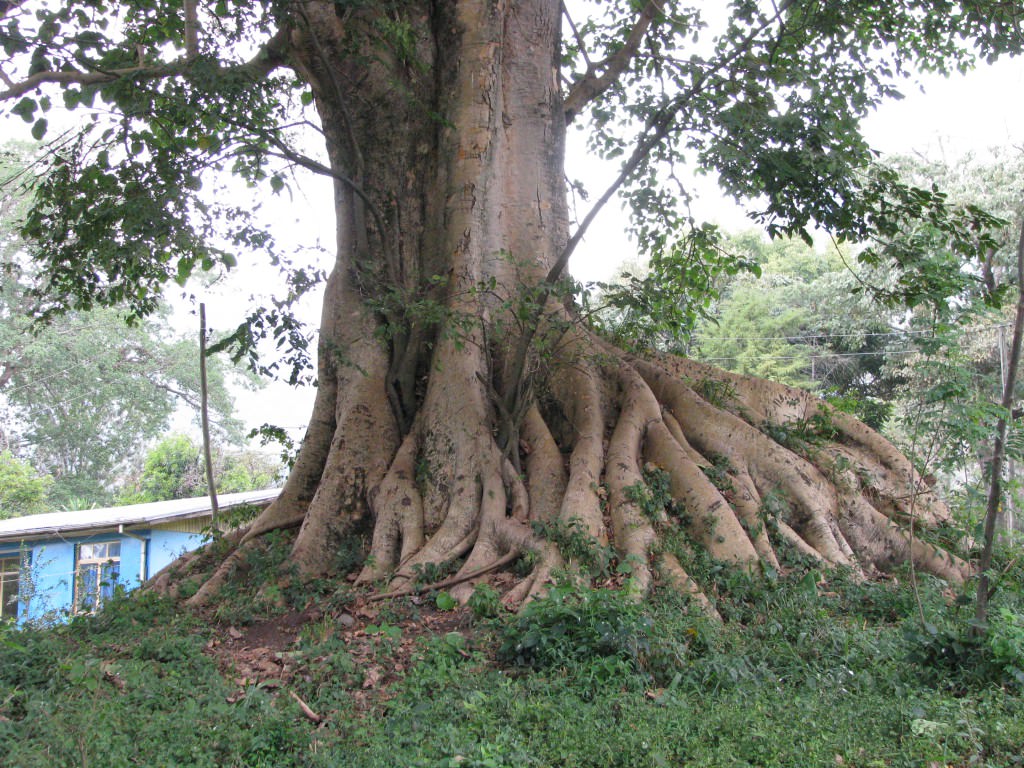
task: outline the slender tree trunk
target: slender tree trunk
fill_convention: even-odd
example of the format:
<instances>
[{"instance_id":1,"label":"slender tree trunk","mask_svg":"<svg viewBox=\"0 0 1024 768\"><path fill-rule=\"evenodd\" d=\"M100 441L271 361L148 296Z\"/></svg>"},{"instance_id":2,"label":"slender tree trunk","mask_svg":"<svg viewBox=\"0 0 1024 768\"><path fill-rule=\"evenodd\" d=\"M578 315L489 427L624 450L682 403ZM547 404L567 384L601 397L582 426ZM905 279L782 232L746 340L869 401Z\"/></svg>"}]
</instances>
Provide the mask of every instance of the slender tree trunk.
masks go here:
<instances>
[{"instance_id":1,"label":"slender tree trunk","mask_svg":"<svg viewBox=\"0 0 1024 768\"><path fill-rule=\"evenodd\" d=\"M983 634L987 622L990 593L990 574L995 538L996 523L1003 501L1003 490L1002 479L1007 427L1007 415L1011 413L1014 401L1017 373L1021 358L1022 338L1024 334L1024 223L1022 223L1017 252L1017 274L1018 296L1008 363L1004 380L1001 402L1003 413L998 420L993 445L992 457L988 468L990 479L983 533L983 543L978 565L979 575L976 593L975 619L972 629L973 634Z\"/></svg>"}]
</instances>

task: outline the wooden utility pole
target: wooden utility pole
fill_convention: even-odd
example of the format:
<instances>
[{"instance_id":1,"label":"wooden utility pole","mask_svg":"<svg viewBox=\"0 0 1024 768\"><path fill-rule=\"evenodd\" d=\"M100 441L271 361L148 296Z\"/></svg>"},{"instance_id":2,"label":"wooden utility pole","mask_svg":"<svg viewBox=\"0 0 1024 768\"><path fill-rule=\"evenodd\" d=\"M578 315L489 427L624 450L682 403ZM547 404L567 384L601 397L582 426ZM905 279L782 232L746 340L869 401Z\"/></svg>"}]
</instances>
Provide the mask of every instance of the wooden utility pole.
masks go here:
<instances>
[{"instance_id":1,"label":"wooden utility pole","mask_svg":"<svg viewBox=\"0 0 1024 768\"><path fill-rule=\"evenodd\" d=\"M208 411L208 395L206 361L206 338L207 334L206 325L205 304L200 302L200 336L199 340L200 354L201 419L205 465L208 488L210 500L213 526L216 527L219 517L217 495L214 480Z\"/></svg>"}]
</instances>

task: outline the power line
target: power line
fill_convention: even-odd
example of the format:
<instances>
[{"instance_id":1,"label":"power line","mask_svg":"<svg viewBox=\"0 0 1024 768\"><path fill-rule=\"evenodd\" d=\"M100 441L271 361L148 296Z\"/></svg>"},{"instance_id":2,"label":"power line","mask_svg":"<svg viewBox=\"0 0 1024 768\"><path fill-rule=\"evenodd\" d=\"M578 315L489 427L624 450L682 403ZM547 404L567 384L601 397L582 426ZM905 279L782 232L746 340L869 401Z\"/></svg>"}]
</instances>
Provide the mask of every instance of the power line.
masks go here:
<instances>
[{"instance_id":1,"label":"power line","mask_svg":"<svg viewBox=\"0 0 1024 768\"><path fill-rule=\"evenodd\" d=\"M29 382L4 390L0 390L0 394L7 396L28 389L32 389L43 382L58 377L73 373L80 373L88 368L89 364L93 363L96 359L89 359L44 376L34 377ZM164 363L153 368L151 373L158 374L165 373L175 366L178 361L169 360ZM113 364L112 369L116 371L132 372L128 366L134 362L129 360L119 360Z\"/></svg>"},{"instance_id":2,"label":"power line","mask_svg":"<svg viewBox=\"0 0 1024 768\"><path fill-rule=\"evenodd\" d=\"M696 342L702 339L718 341L788 341L823 340L853 338L884 337L904 337L928 335L933 332L929 330L908 330L906 331L876 332L862 333L799 335L764 337L727 337L696 335L692 337ZM971 329L965 329L962 334L978 334L988 331L1011 327L1008 323L998 324Z\"/></svg>"},{"instance_id":3,"label":"power line","mask_svg":"<svg viewBox=\"0 0 1024 768\"><path fill-rule=\"evenodd\" d=\"M5 391L0 390L5 395L9 395L27 389L31 389L40 383L76 370L81 370L82 365L75 365L55 372L45 376L38 377L34 377L31 382L10 388Z\"/></svg>"},{"instance_id":4,"label":"power line","mask_svg":"<svg viewBox=\"0 0 1024 768\"><path fill-rule=\"evenodd\" d=\"M864 352L812 354L808 357L817 358L842 358L866 356L900 356L918 354L920 350L910 349L898 350ZM805 360L808 356L790 356L756 355L757 361L768 360L795 361ZM724 362L741 360L739 355L720 357L696 357L702 362Z\"/></svg>"}]
</instances>

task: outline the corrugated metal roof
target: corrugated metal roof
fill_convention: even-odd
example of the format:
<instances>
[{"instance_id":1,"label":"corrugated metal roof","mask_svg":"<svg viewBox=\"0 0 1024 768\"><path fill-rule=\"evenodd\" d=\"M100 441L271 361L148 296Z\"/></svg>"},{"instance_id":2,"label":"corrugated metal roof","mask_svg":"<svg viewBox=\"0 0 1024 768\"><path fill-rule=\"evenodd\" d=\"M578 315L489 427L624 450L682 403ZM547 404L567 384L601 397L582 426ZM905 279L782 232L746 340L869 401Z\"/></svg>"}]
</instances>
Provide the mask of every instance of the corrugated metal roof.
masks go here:
<instances>
[{"instance_id":1,"label":"corrugated metal roof","mask_svg":"<svg viewBox=\"0 0 1024 768\"><path fill-rule=\"evenodd\" d=\"M120 526L136 526L144 524L154 524L210 514L210 502L208 496L189 499L182 499L116 507L65 512L57 512L0 520L0 542L5 541L43 538L51 536L79 533L93 529L107 529ZM218 509L227 509L247 504L259 505L269 503L279 495L281 488L218 495Z\"/></svg>"}]
</instances>

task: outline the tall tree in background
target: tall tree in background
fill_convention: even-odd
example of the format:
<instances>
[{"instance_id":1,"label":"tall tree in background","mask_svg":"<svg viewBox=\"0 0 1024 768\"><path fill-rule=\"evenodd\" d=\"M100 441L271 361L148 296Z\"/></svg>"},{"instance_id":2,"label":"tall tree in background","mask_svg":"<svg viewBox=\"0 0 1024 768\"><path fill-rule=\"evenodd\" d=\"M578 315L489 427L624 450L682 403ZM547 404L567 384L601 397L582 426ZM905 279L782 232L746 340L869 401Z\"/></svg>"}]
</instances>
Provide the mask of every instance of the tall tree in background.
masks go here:
<instances>
[{"instance_id":1,"label":"tall tree in background","mask_svg":"<svg viewBox=\"0 0 1024 768\"><path fill-rule=\"evenodd\" d=\"M724 247L758 265L758 277L743 273L726 283L713 313L698 324L691 344L693 357L735 372L764 377L808 389L823 397L836 399L872 427L879 428L887 418L890 400L899 381L885 367L890 349L905 348L908 342L898 327L906 312L880 307L862 287L869 273L858 267L849 249L838 250L830 245L820 251L799 240L764 241L756 232L728 238Z\"/></svg>"},{"instance_id":2,"label":"tall tree in background","mask_svg":"<svg viewBox=\"0 0 1024 768\"><path fill-rule=\"evenodd\" d=\"M31 309L42 278L27 259L23 243L11 229L26 201L14 185L0 203L0 355L0 405L4 412L0 438L37 469L54 480L47 496L52 507L102 505L112 500L114 487L129 460L141 451L146 442L165 431L177 407L199 408L199 380L196 343L169 334L166 309L160 309L144 320L126 326L123 309L102 306L66 312L49 324L33 326ZM230 416L233 402L226 386L227 367L215 360L211 367L211 397L221 434L238 441L242 426ZM17 179L24 168L26 149L0 157L0 172Z\"/></svg>"},{"instance_id":3,"label":"tall tree in background","mask_svg":"<svg viewBox=\"0 0 1024 768\"><path fill-rule=\"evenodd\" d=\"M686 188L674 170L695 160L751 206L771 234L804 234L816 223L848 239L895 232L906 216L925 216L966 247L960 232L992 223L978 212L952 212L941 197L867 168L872 157L858 122L879 101L897 92L893 80L908 68L949 69L1022 49L1019 6L1004 2L920 3L733 2L723 18L702 19L700 10L678 2L603 1L568 18L558 0L176 2L73 0L59 5L11 4L1 27L9 61L0 98L42 138L54 103L81 110L83 130L56 141L24 227L45 278L39 313L125 300L146 315L165 282L272 245L229 196L203 192L208 171L220 166L278 190L285 184L271 163L279 158L333 179L338 248L327 279L317 361L318 393L305 439L282 495L241 536L236 550L192 599L211 600L239 554L271 530L299 526L289 566L305 578L330 571L339 541L371 527L370 555L360 580L388 578L396 589L413 580L417 567L463 559L466 578L530 550L537 554L534 570L507 598L513 602L541 588L564 555L539 532L561 524L613 545L632 565L631 588L642 595L655 575L702 599L663 533L673 526L664 512L642 512L645 462L666 472L694 543L737 569L776 561L775 546L760 523L760 497L774 491L789 499L790 513L778 521L781 541L823 561L866 571L907 560L955 582L967 575L966 563L909 537L901 526L941 523L948 515L890 443L843 413L826 417L818 400L807 393L681 359L627 355L582 325L560 289L567 261L591 219L616 190L629 202L640 247L700 264L715 246L685 214ZM592 152L621 163L618 181L574 224L564 170L566 127L588 129ZM259 309L236 337L241 353L261 330L294 341L283 303ZM302 103L312 103L325 151L322 159L302 155L288 134ZM772 437L814 418L827 425L817 449L801 456ZM700 471L714 462L727 467L731 492L726 496ZM289 297L309 282L309 272L292 270Z\"/></svg>"},{"instance_id":4,"label":"tall tree in background","mask_svg":"<svg viewBox=\"0 0 1024 768\"><path fill-rule=\"evenodd\" d=\"M194 407L199 397L196 344L187 340L166 338L155 324L147 321L127 328L119 312L99 308L88 312L67 314L37 334L28 333L23 322L0 322L0 338L11 336L17 339L17 356L12 358L14 374L0 393L8 403L9 425L15 429L19 453L55 479L51 497L57 506L73 503L102 504L108 502L126 462L141 452L148 441L164 432L178 406ZM233 403L225 385L223 368L219 368L211 393L222 434L241 440L241 426L230 415Z\"/></svg>"},{"instance_id":5,"label":"tall tree in background","mask_svg":"<svg viewBox=\"0 0 1024 768\"><path fill-rule=\"evenodd\" d=\"M9 450L0 449L0 519L36 514L48 511L47 497L53 481L51 477L39 475L31 465L13 455Z\"/></svg>"},{"instance_id":6,"label":"tall tree in background","mask_svg":"<svg viewBox=\"0 0 1024 768\"><path fill-rule=\"evenodd\" d=\"M141 503L202 496L208 493L202 447L185 434L171 434L159 441L136 466L129 479L118 495L118 502L125 504ZM217 491L223 493L233 493L271 488L281 480L283 465L255 451L226 451L215 445L213 461Z\"/></svg>"}]
</instances>

